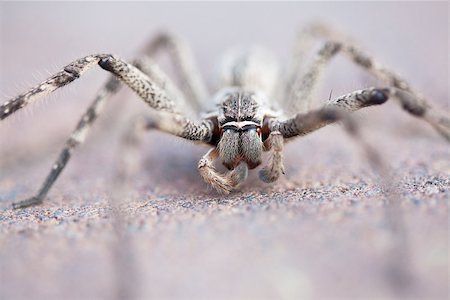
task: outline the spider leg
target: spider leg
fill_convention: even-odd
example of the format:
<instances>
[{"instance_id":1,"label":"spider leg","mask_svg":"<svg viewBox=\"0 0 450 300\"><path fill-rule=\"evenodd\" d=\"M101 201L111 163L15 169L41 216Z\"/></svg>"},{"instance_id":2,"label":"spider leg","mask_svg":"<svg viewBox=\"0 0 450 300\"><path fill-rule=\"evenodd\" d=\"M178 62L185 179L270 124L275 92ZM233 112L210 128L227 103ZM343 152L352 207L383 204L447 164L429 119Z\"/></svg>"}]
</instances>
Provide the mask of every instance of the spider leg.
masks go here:
<instances>
[{"instance_id":1,"label":"spider leg","mask_svg":"<svg viewBox=\"0 0 450 300\"><path fill-rule=\"evenodd\" d=\"M80 119L75 129L67 140L64 147L56 161L53 165L50 172L36 195L31 198L13 204L13 208L23 208L28 206L40 204L43 200L54 183L68 162L74 149L84 141L93 123L100 113L108 97L116 92L120 87L119 81L113 77L111 77L102 89L97 94L94 100Z\"/></svg>"},{"instance_id":2,"label":"spider leg","mask_svg":"<svg viewBox=\"0 0 450 300\"><path fill-rule=\"evenodd\" d=\"M168 95L170 97L177 100L176 104L178 109L183 111L188 115L196 118L198 114L195 109L191 102L187 101L185 95L178 88L173 82L161 69L158 64L154 61L152 57L145 55L133 61L133 65L137 67L141 71L145 74L157 85L163 89Z\"/></svg>"},{"instance_id":3,"label":"spider leg","mask_svg":"<svg viewBox=\"0 0 450 300\"><path fill-rule=\"evenodd\" d=\"M234 169L224 174L219 174L213 165L213 161L219 156L218 149L214 148L208 151L200 160L198 164L198 169L203 179L220 193L228 194L236 187L246 179L248 174L248 168L246 163L241 163Z\"/></svg>"},{"instance_id":4,"label":"spider leg","mask_svg":"<svg viewBox=\"0 0 450 300\"><path fill-rule=\"evenodd\" d=\"M106 54L97 54L83 57L67 65L64 69L28 91L4 103L0 107L0 120L2 120L24 107L35 100L49 94L57 89L66 85L81 77L82 74L95 65L98 64L104 69L112 73L124 82L145 101L148 105L157 110L175 111L175 104L162 89L150 80L150 78L135 67L114 56Z\"/></svg>"},{"instance_id":5,"label":"spider leg","mask_svg":"<svg viewBox=\"0 0 450 300\"><path fill-rule=\"evenodd\" d=\"M270 162L262 169L259 172L259 176L261 180L267 183L273 182L277 180L281 174L284 174L283 155L282 157L283 145L283 138L282 134L278 131L272 131L267 139L264 143L264 147L266 151L272 150L272 154Z\"/></svg>"},{"instance_id":6,"label":"spider leg","mask_svg":"<svg viewBox=\"0 0 450 300\"><path fill-rule=\"evenodd\" d=\"M196 124L183 115L175 112L175 103L168 94L146 75L135 67L109 55L97 55L82 58L67 66L63 70L39 85L0 106L0 116L2 120L34 100L47 94L71 82L96 63L109 70L133 89L150 106L155 109L165 111L170 122L166 122L162 128L171 133L190 140L208 141L212 133L211 125L206 121ZM36 196L26 200L13 204L13 208L20 208L41 203L67 163L74 149L85 140L87 133L100 112L107 97L116 92L119 86L119 81L114 77L113 76L99 93L79 122L75 130L67 141L65 146ZM166 77L159 77L160 83L166 80ZM169 89L169 95L174 96L174 90ZM170 82L167 86L173 86Z\"/></svg>"},{"instance_id":7,"label":"spider leg","mask_svg":"<svg viewBox=\"0 0 450 300\"><path fill-rule=\"evenodd\" d=\"M135 118L125 132L122 139L122 145L120 150L117 177L120 182L125 182L140 169L140 155L139 147L142 141L143 133L149 130L157 129L166 132L174 134L183 129L182 126L178 126L173 121L170 115L159 112L151 115L140 115ZM227 194L229 193L247 178L248 172L248 168L246 164L242 163L232 170L224 174L219 174L213 166L213 162L218 156L218 149L212 149L199 161L198 168L201 175L204 180L218 191Z\"/></svg>"},{"instance_id":8,"label":"spider leg","mask_svg":"<svg viewBox=\"0 0 450 300\"><path fill-rule=\"evenodd\" d=\"M292 61L285 88L285 108L290 112L294 106L296 112L307 112L311 106L312 96L324 71L326 66L337 53L342 50L342 44L349 45L353 44L350 38L336 31L321 23L312 23L302 29L299 33L296 40ZM309 67L304 67L304 63L307 59L306 57L312 47L320 38L325 38L326 42L315 55ZM304 68L307 73L298 72Z\"/></svg>"},{"instance_id":9,"label":"spider leg","mask_svg":"<svg viewBox=\"0 0 450 300\"><path fill-rule=\"evenodd\" d=\"M367 88L369 89L359 90L328 101L321 109L315 110L305 113L299 113L292 118L284 121L280 121L272 120L269 126L271 131L279 131L284 138L289 138L306 135L331 123L338 121L332 115L330 118L328 112L337 110L347 112L352 112L369 106L382 104L387 101L389 96L396 92L394 88L386 88L382 89L378 88Z\"/></svg>"},{"instance_id":10,"label":"spider leg","mask_svg":"<svg viewBox=\"0 0 450 300\"><path fill-rule=\"evenodd\" d=\"M284 170L282 159L282 154L284 139L288 139L293 137L305 135L338 120L336 116L337 112L341 114L348 112L355 111L361 108L373 105L378 105L387 101L388 97L392 92L388 89L384 89L368 88L370 89L356 91L329 101L321 109L308 112L309 113L299 113L294 117L284 121L279 121L273 118L269 122L269 128L271 133L266 141L269 146L268 149L272 148L272 158L269 164L260 171L259 175L261 180L265 182L271 182L276 181Z\"/></svg>"},{"instance_id":11,"label":"spider leg","mask_svg":"<svg viewBox=\"0 0 450 300\"><path fill-rule=\"evenodd\" d=\"M325 44L318 52L316 56L306 72L300 77L295 77L290 84L286 93L286 98L287 100L284 107L286 111L292 111L292 107L296 112L305 112L311 109L312 97L318 86L318 83L327 65L334 56L339 50L340 46L339 44L330 42Z\"/></svg>"},{"instance_id":12,"label":"spider leg","mask_svg":"<svg viewBox=\"0 0 450 300\"><path fill-rule=\"evenodd\" d=\"M164 32L156 36L148 45L144 51L153 57L159 51L164 50L169 54L175 66L176 71L181 83L182 90L198 113L204 108L205 103L208 99L208 91L205 83L198 69L190 48L186 42L180 37L172 33Z\"/></svg>"},{"instance_id":13,"label":"spider leg","mask_svg":"<svg viewBox=\"0 0 450 300\"><path fill-rule=\"evenodd\" d=\"M302 75L306 78L311 77L310 75L302 74L299 70L306 69L304 65L307 60L307 56L310 52L316 41L318 36L325 34L328 32L326 28L320 24L311 24L302 28L297 36L294 47L292 58L287 71L287 79L284 88L284 97L281 99L291 99L293 91L299 90L298 85L302 80ZM298 108L297 112L303 112L307 110L308 103L307 105L303 99L301 104L295 104ZM312 73L315 71L310 71L308 72ZM320 60L320 57L315 59ZM314 67L310 66L312 70ZM319 66L320 62L318 62Z\"/></svg>"},{"instance_id":14,"label":"spider leg","mask_svg":"<svg viewBox=\"0 0 450 300\"><path fill-rule=\"evenodd\" d=\"M324 37L328 40L319 51L315 59L306 73L301 77L294 77L289 81L285 107L289 107L290 112L294 106L295 111L304 112L310 108L313 93L321 76L327 65L337 53L342 52L349 56L351 60L385 82L391 87L395 88L392 94L400 103L402 108L409 113L426 121L433 127L446 139L450 141L450 118L434 109L428 102L423 95L413 90L407 82L395 73L388 69L357 47L347 38L340 34L333 31L325 26L319 24L311 26L308 30L306 35L309 42L313 38ZM306 38L300 36L300 42Z\"/></svg>"},{"instance_id":15,"label":"spider leg","mask_svg":"<svg viewBox=\"0 0 450 300\"><path fill-rule=\"evenodd\" d=\"M121 144L119 152L118 175L119 180L125 181L140 168L140 157L141 157L139 149L142 142L143 135L146 131L153 130L158 130L175 135L178 135L189 127L182 123L177 122L173 114L157 112L148 115L139 115L133 118L130 125L126 129L121 139Z\"/></svg>"}]
</instances>

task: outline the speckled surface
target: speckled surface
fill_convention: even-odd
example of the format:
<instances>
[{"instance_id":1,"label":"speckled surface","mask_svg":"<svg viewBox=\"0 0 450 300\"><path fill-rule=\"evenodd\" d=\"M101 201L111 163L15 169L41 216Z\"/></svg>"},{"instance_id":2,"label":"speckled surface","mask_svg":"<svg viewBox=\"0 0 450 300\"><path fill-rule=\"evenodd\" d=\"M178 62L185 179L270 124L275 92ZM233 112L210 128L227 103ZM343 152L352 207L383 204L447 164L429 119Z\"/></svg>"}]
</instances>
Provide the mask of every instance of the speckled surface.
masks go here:
<instances>
[{"instance_id":1,"label":"speckled surface","mask_svg":"<svg viewBox=\"0 0 450 300\"><path fill-rule=\"evenodd\" d=\"M126 218L126 231L131 244L123 245L134 262L134 274L138 279L135 294L171 297L276 297L297 298L301 296L319 297L342 297L395 296L386 281L386 264L390 263L388 249L391 242L380 191L375 176L363 161L358 162L358 152L338 145L331 151L327 146L332 138L342 133L339 128L333 128L306 142L292 143L287 150L287 178L271 186L259 183L254 173L242 189L224 198L208 190L196 172L195 163L201 152L193 147L187 154L172 153L156 160L154 155L164 153L169 137L154 135L162 143L146 154L145 170L134 180L131 200L121 208ZM36 294L58 298L67 296L68 290L71 298L108 298L114 296L114 232L111 224L108 185L99 174L88 178L70 171L55 188L45 205L21 211L11 211L4 201L1 218L2 254L3 294L7 298L14 296L26 298ZM391 157L400 180L401 204L407 235L410 273L414 276L415 294L433 298L443 298L447 290L448 244L448 202L450 191L448 146L437 139L410 140L399 138L391 143L406 149ZM12 176L1 181L0 191L3 198L13 195L15 199L20 199L34 191L24 184L11 184L20 181ZM295 153L301 145L302 152L311 154L314 159L307 159ZM327 289L320 288L326 282Z\"/></svg>"},{"instance_id":2,"label":"speckled surface","mask_svg":"<svg viewBox=\"0 0 450 300\"><path fill-rule=\"evenodd\" d=\"M63 100L64 106L52 108L58 101L54 99L42 109L23 114L0 126L1 155L0 184L0 299L110 299L118 296L118 282L125 282L126 296L143 298L266 299L394 298L443 299L448 298L448 208L450 196L450 150L448 145L427 126L406 115L392 103L369 109L359 115L365 137L383 156L395 173L400 196L398 200L406 236L399 261L392 251L395 242L392 238L377 177L353 142L339 126L327 127L312 135L288 144L285 153L286 176L271 186L258 181L256 172L251 173L248 180L239 190L226 197L217 194L203 183L196 169L197 162L208 149L159 133L149 133L144 145L142 170L132 179L126 201L121 207L125 235L118 242L110 207L118 135L126 120L115 111L123 108L122 99L131 95L121 92L84 147L78 151L42 206L16 211L10 209L11 202L32 195L41 183L66 136L88 102L79 105ZM423 77L409 73L410 78L423 85L435 105L449 109L447 86L423 84ZM411 280L402 288L392 282L391 268L399 265L406 271ZM80 84L56 97L89 97L94 90ZM352 80L354 85L372 84L365 76L361 81L356 73ZM12 80L21 80L20 74L5 80L3 72L3 87ZM9 62L2 56L2 65L11 69L14 59ZM78 107L69 114L65 107ZM10 53L10 47L3 46L4 53Z\"/></svg>"}]
</instances>

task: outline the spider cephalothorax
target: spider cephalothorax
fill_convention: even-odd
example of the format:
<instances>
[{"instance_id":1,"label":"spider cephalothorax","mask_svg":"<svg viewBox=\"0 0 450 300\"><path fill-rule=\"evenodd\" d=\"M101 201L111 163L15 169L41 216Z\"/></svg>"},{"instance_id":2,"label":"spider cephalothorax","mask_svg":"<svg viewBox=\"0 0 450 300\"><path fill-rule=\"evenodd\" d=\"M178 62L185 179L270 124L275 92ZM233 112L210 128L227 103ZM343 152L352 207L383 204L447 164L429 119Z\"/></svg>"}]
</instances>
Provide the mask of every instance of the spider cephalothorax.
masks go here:
<instances>
[{"instance_id":1,"label":"spider cephalothorax","mask_svg":"<svg viewBox=\"0 0 450 300\"><path fill-rule=\"evenodd\" d=\"M219 91L216 95L216 110L201 120L194 120L200 116L200 109L207 107L208 91L195 65L189 49L182 39L168 34L162 34L151 41L144 54L130 64L115 56L108 54L98 54L86 56L73 62L45 81L26 92L0 105L0 119L4 119L37 99L80 78L90 68L97 65L113 75L100 91L79 122L36 196L13 205L17 208L41 203L69 160L74 149L83 142L91 126L100 114L107 99L118 91L121 81L138 94L141 99L153 109L153 116L141 116L135 119L123 139L124 150L121 168L128 168L137 155L126 155L139 144L140 132L151 129L158 129L183 138L208 144L213 147L199 161L198 168L203 179L218 191L228 193L245 180L248 171L263 163L262 151L270 151L270 159L259 172L260 179L266 182L274 182L284 171L282 153L284 141L299 136L303 136L339 119L343 112L352 112L369 106L382 104L390 97L396 98L405 111L429 123L448 140L450 140L450 119L432 108L423 96L413 90L403 79L381 65L345 39L335 40L342 36L323 26L314 25L301 32L297 42L294 57L284 77L279 75L276 60L266 52L256 48L236 50L225 58L219 73ZM388 87L363 89L329 100L317 110L310 110L314 89L327 63L338 53L345 53L357 64L385 82ZM168 49L176 65L183 88L181 92L151 59L159 49ZM308 47L311 41L319 37L329 40L320 49L310 67L301 72L304 49ZM223 174L219 173L212 164L218 158L230 170Z\"/></svg>"}]
</instances>

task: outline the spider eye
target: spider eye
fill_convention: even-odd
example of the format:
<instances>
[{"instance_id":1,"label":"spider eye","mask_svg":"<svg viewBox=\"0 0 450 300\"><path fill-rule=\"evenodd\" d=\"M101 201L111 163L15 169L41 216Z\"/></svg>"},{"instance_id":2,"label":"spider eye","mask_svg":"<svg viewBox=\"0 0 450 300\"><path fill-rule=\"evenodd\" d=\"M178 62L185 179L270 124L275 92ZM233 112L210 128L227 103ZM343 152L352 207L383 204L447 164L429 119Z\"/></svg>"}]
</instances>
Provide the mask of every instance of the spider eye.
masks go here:
<instances>
[{"instance_id":1,"label":"spider eye","mask_svg":"<svg viewBox=\"0 0 450 300\"><path fill-rule=\"evenodd\" d=\"M252 125L247 125L242 128L242 131L251 132L256 132L260 137L261 129L259 126L251 124Z\"/></svg>"},{"instance_id":2,"label":"spider eye","mask_svg":"<svg viewBox=\"0 0 450 300\"><path fill-rule=\"evenodd\" d=\"M237 132L240 130L236 127L231 125L226 125L228 126L224 126L222 129L222 132L230 133Z\"/></svg>"}]
</instances>

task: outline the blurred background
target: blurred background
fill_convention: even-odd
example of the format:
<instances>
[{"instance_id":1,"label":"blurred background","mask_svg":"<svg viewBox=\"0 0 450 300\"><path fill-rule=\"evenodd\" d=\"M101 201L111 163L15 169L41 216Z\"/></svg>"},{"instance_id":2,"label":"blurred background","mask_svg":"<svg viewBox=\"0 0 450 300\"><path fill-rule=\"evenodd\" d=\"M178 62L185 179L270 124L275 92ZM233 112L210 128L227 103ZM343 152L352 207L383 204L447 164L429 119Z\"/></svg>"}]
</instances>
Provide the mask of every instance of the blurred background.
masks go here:
<instances>
[{"instance_id":1,"label":"blurred background","mask_svg":"<svg viewBox=\"0 0 450 300\"><path fill-rule=\"evenodd\" d=\"M286 177L272 185L262 184L253 173L241 190L226 197L218 195L203 183L196 169L197 161L208 149L159 133L149 133L143 147L144 158L143 171L133 181L130 203L125 207L127 240L124 250L130 258L129 262L117 261L115 238L109 216L108 204L119 136L132 116L148 109L134 94L124 90L114 97L83 146L76 153L50 193L46 205L22 211L10 211L9 204L35 193L77 121L107 76L103 70L94 69L76 82L16 114L0 124L0 201L1 208L0 297L5 299L46 298L111 298L118 295L116 282L133 281L126 287L127 297L188 298L388 298L411 297L442 299L448 296L448 214L450 155L448 147L429 126L404 113L393 102L359 113L368 139L381 151L396 173L399 181L407 240L405 258L410 280L406 284L394 282L386 270L397 262L390 253L392 246L383 208L383 199L376 176L341 128L334 125L286 146ZM0 104L48 77L76 58L92 53L112 53L129 60L159 31L166 29L183 36L190 45L211 91L216 64L225 50L236 45L261 45L272 51L284 66L288 65L296 34L301 27L313 21L322 21L350 35L377 59L403 76L436 107L449 112L448 77L448 2L284 2L209 3L205 2L139 3L105 2L21 2L0 2ZM317 96L319 102L327 100L331 89L336 95L378 84L376 80L340 56L330 65ZM158 60L169 74L174 74L166 56Z\"/></svg>"}]
</instances>

